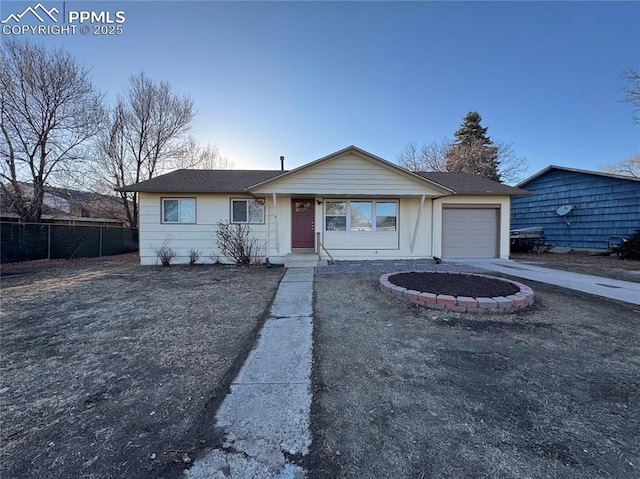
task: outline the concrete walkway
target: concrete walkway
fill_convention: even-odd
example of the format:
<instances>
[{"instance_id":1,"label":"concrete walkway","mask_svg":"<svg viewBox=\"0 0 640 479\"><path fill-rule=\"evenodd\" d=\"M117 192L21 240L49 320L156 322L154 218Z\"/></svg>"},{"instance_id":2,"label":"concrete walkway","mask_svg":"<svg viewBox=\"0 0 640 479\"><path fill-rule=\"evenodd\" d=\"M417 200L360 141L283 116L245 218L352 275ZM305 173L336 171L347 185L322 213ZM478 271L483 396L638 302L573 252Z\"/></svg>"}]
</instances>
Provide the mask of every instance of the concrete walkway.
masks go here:
<instances>
[{"instance_id":1,"label":"concrete walkway","mask_svg":"<svg viewBox=\"0 0 640 479\"><path fill-rule=\"evenodd\" d=\"M595 276L541 267L518 261L498 259L490 260L465 260L460 262L478 268L563 287L629 303L640 305L640 283L636 283L616 280Z\"/></svg>"},{"instance_id":2,"label":"concrete walkway","mask_svg":"<svg viewBox=\"0 0 640 479\"><path fill-rule=\"evenodd\" d=\"M309 417L311 403L310 382L312 355L312 327L313 267L288 269L281 282L272 305L270 317L262 328L258 342L232 384L230 393L225 399L216 416L216 426L225 429L225 447L213 451L203 458L195 461L191 469L184 472L188 479L263 479L280 478L301 479L307 475L299 464L311 444Z\"/></svg>"}]
</instances>

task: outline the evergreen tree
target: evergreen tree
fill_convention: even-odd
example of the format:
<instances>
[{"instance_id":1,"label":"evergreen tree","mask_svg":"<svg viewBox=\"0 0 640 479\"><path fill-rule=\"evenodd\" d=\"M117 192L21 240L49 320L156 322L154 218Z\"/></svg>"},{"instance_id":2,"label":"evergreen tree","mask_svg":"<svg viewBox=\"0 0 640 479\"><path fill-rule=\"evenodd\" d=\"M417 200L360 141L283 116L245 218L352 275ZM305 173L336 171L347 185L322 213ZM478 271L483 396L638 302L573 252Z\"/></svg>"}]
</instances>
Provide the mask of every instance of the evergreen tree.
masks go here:
<instances>
[{"instance_id":1,"label":"evergreen tree","mask_svg":"<svg viewBox=\"0 0 640 479\"><path fill-rule=\"evenodd\" d=\"M473 173L497 181L501 181L499 170L498 148L487 135L488 128L481 125L481 115L473 110L466 115L460 128L454 134L455 140L446 154L445 167L447 171Z\"/></svg>"}]
</instances>

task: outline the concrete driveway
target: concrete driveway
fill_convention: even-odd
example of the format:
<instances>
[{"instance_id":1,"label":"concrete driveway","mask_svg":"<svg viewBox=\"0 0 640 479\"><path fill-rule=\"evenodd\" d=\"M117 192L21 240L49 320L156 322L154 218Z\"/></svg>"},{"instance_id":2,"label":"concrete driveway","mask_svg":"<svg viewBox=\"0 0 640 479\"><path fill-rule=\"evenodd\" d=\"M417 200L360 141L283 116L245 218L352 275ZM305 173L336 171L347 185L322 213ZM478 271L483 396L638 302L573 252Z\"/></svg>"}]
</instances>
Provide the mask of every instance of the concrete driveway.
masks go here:
<instances>
[{"instance_id":1,"label":"concrete driveway","mask_svg":"<svg viewBox=\"0 0 640 479\"><path fill-rule=\"evenodd\" d=\"M558 286L595 295L630 303L640 305L640 283L622 281L596 276L546 268L519 261L496 259L489 260L468 260L460 261L461 264L466 264L475 269L478 268L539 282Z\"/></svg>"}]
</instances>

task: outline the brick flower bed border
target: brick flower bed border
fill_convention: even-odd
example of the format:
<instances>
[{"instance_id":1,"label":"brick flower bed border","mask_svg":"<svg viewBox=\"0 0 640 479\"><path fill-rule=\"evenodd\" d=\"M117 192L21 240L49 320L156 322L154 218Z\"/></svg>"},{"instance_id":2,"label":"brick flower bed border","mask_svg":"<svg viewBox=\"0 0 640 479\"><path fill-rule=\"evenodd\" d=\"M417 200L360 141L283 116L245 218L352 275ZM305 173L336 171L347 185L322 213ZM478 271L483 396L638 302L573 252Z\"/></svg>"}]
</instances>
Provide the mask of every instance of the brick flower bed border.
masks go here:
<instances>
[{"instance_id":1,"label":"brick flower bed border","mask_svg":"<svg viewBox=\"0 0 640 479\"><path fill-rule=\"evenodd\" d=\"M527 308L534 303L534 292L530 287L518 282L492 276L470 273L444 272L437 272L441 274L474 276L507 282L519 288L519 292L505 297L477 297L444 295L407 289L389 282L389 276L401 273L422 273L426 271L409 271L407 272L396 272L384 274L380 278L380 287L387 295L405 299L423 307L440 310L444 309L457 312L482 313L506 313Z\"/></svg>"}]
</instances>

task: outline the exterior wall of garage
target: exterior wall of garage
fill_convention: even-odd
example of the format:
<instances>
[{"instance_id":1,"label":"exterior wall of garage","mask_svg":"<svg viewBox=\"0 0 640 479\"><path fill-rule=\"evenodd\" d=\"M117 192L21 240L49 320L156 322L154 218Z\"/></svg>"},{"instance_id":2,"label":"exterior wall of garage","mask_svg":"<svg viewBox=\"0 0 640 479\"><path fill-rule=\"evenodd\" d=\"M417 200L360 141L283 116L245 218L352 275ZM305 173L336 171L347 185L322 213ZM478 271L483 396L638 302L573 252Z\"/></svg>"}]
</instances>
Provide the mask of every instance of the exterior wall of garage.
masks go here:
<instances>
[{"instance_id":1,"label":"exterior wall of garage","mask_svg":"<svg viewBox=\"0 0 640 479\"><path fill-rule=\"evenodd\" d=\"M460 195L454 195L437 199L433 201L433 236L432 240L433 248L433 254L439 257L443 257L443 209L450 208L485 208L498 209L497 242L498 246L496 255L501 258L509 259L510 243L510 197L506 196L492 195L482 196ZM473 235L469 234L469 242L473 241Z\"/></svg>"}]
</instances>

